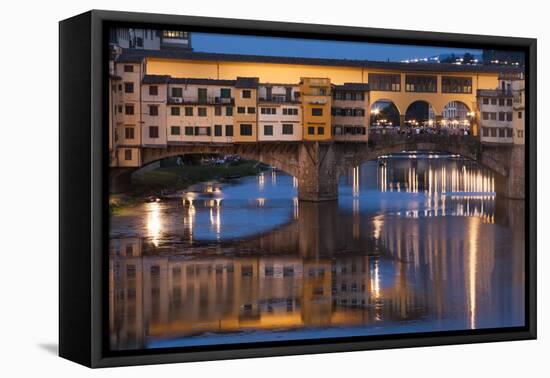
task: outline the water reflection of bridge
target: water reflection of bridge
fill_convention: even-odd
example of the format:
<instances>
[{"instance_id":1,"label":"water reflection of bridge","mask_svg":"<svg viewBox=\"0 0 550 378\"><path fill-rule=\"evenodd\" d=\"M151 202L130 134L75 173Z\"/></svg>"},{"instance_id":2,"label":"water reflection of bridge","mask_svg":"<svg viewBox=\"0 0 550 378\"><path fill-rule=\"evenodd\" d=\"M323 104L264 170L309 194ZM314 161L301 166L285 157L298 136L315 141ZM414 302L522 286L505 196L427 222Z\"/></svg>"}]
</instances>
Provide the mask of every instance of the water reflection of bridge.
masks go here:
<instances>
[{"instance_id":1,"label":"water reflection of bridge","mask_svg":"<svg viewBox=\"0 0 550 378\"><path fill-rule=\"evenodd\" d=\"M497 224L504 224L511 229L513 246L507 252L496 246L495 226L485 223L484 217L468 217L466 228L460 228L452 216L422 223L415 219L355 212L353 206L347 215L336 214L337 204L329 202L321 204L300 203L296 220L271 232L235 245L233 250L244 251L229 257L218 254L224 247L216 251L163 255L154 254L156 247L151 240L138 238L115 239L111 240L110 275L110 304L111 346L116 349L146 347L151 340L220 332L224 333L248 329L263 330L298 329L305 327L359 326L370 327L431 318L442 323L450 317L458 320L455 326L465 328L478 328L488 324L491 316L523 317L523 308L514 304L523 302L523 211L518 205L496 204L491 216Z\"/></svg>"}]
</instances>

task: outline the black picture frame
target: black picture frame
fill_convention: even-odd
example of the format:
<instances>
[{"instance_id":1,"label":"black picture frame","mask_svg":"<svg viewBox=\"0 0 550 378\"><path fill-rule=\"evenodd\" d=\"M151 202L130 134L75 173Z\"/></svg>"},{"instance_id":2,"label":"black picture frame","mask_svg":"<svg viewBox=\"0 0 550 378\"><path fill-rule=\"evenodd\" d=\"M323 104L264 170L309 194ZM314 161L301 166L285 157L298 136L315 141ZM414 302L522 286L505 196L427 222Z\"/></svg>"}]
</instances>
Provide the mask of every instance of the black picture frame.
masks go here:
<instances>
[{"instance_id":1,"label":"black picture frame","mask_svg":"<svg viewBox=\"0 0 550 378\"><path fill-rule=\"evenodd\" d=\"M60 22L59 53L59 125L60 129L59 144L59 216L59 356L90 367L101 367L257 357L352 351L362 350L535 339L537 326L536 309L536 110L537 62L536 39L335 26L184 16L93 10ZM107 132L100 126L106 122L107 58L106 28L113 23L120 25L146 25L150 28L171 26L201 31L309 38L455 47L490 48L523 51L526 55L526 126L527 130L526 151L526 297L526 327L457 331L298 341L224 346L195 347L184 350L180 348L114 353L106 348L108 337L105 324L107 317L106 294L107 286L106 259L108 227Z\"/></svg>"}]
</instances>

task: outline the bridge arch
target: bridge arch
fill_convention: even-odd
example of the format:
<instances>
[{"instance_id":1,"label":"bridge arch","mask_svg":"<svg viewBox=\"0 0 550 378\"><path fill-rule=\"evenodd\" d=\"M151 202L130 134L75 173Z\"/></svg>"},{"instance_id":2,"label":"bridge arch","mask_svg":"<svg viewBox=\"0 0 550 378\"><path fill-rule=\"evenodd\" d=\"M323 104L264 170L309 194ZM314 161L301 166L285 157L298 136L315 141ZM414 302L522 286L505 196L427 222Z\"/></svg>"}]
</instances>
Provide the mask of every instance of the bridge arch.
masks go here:
<instances>
[{"instance_id":1,"label":"bridge arch","mask_svg":"<svg viewBox=\"0 0 550 378\"><path fill-rule=\"evenodd\" d=\"M269 146L251 145L250 144L217 146L205 144L191 144L182 146L168 146L164 149L142 149L142 162L141 166L144 167L150 164L167 158L188 155L236 155L244 159L252 160L275 167L284 172L296 177L299 173L299 165L294 156L293 148L289 146L283 151L277 149L276 151Z\"/></svg>"}]
</instances>

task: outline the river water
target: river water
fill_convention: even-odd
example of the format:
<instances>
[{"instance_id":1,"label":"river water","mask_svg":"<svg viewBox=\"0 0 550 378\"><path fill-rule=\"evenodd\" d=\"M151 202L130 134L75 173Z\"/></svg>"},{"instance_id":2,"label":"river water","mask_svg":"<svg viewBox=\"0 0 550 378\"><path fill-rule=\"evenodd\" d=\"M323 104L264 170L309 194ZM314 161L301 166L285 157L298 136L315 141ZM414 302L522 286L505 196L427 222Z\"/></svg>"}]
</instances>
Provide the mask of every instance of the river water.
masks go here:
<instances>
[{"instance_id":1,"label":"river water","mask_svg":"<svg viewBox=\"0 0 550 378\"><path fill-rule=\"evenodd\" d=\"M141 204L111 218L109 294L110 345L113 350L125 350L269 341L524 326L524 279L524 202L504 200L495 196L493 174L471 161L449 155L406 153L371 161L351 170L340 179L338 202L308 203L297 201L297 180L281 172L272 171L223 183L204 183L175 198Z\"/></svg>"}]
</instances>

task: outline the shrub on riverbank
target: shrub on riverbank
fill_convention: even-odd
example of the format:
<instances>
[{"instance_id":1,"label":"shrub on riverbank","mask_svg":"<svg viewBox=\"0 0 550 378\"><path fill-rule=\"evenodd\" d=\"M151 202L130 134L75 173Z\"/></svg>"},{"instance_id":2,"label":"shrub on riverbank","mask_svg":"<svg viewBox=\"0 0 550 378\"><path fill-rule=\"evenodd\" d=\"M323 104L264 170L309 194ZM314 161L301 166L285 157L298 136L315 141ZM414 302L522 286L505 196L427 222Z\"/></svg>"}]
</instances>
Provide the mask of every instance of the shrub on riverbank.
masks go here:
<instances>
[{"instance_id":1,"label":"shrub on riverbank","mask_svg":"<svg viewBox=\"0 0 550 378\"><path fill-rule=\"evenodd\" d=\"M160 194L164 191L171 191L182 190L193 184L206 181L217 180L237 176L248 176L257 174L262 170L258 163L251 161L241 161L237 163L214 165L190 165L163 167L147 172L142 173L132 180L132 184L133 188L132 193L135 195L141 195Z\"/></svg>"}]
</instances>

